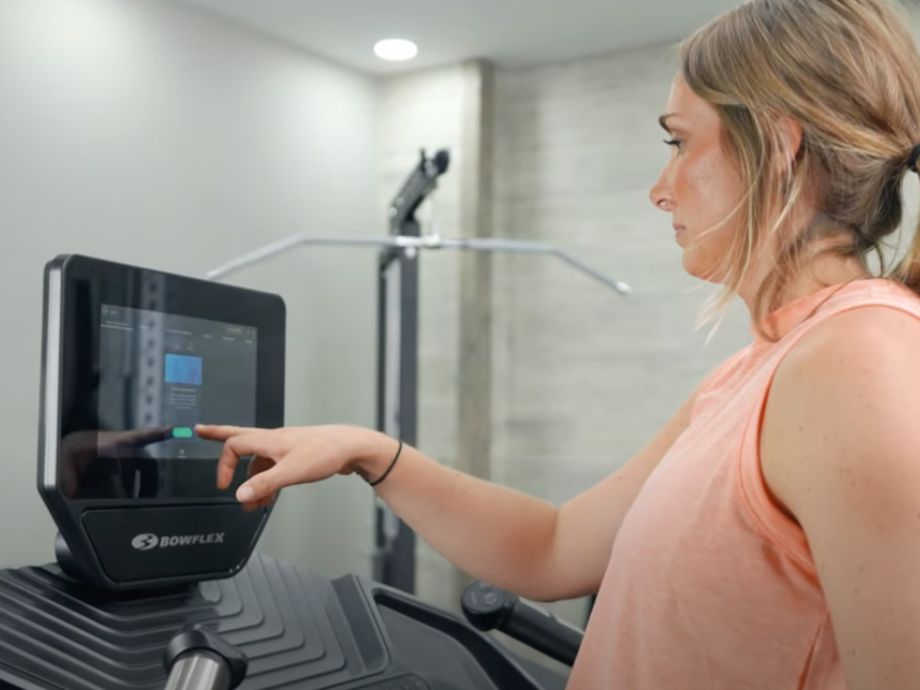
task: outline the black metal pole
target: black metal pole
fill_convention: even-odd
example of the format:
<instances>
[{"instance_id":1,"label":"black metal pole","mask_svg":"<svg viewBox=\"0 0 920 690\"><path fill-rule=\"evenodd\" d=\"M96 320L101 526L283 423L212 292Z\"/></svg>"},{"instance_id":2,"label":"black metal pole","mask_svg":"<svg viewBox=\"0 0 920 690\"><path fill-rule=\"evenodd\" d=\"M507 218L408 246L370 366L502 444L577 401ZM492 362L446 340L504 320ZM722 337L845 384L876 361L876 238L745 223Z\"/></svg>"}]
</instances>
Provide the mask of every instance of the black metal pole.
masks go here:
<instances>
[{"instance_id":1,"label":"black metal pole","mask_svg":"<svg viewBox=\"0 0 920 690\"><path fill-rule=\"evenodd\" d=\"M378 327L377 426L379 430L401 439L409 445L417 445L417 411L418 381L417 366L418 338L418 256L410 258L403 251L387 249L381 256L378 268ZM382 504L376 505L375 534L375 556L373 566L374 579L409 593L415 593L416 560L415 555L416 535L405 523L394 516ZM399 336L395 343L388 340L389 326L395 318L399 321ZM397 360L392 359L387 344L396 346ZM387 394L395 385L395 400Z\"/></svg>"},{"instance_id":2,"label":"black metal pole","mask_svg":"<svg viewBox=\"0 0 920 690\"><path fill-rule=\"evenodd\" d=\"M418 442L419 257L417 250L388 247L381 252L378 267L377 428L413 446ZM383 583L414 594L416 578L416 534L379 501L375 510L375 549L373 563L373 577ZM423 151L419 162L401 188L390 207L390 235L420 237L421 229L414 215L419 205L436 188L436 179L447 170L449 159L448 151L439 151L429 160ZM389 340L389 328L394 318L398 319L398 338L395 343ZM399 350L392 354L388 348L395 345Z\"/></svg>"},{"instance_id":3,"label":"black metal pole","mask_svg":"<svg viewBox=\"0 0 920 690\"><path fill-rule=\"evenodd\" d=\"M395 423L394 419L388 417L389 409L387 401L387 363L388 353L387 342L389 311L388 307L389 297L389 276L390 264L394 259L393 250L385 250L380 253L378 265L377 336L377 360L376 421L377 429L385 433L391 433ZM374 550L372 558L372 576L375 580L386 583L388 558L390 549L386 508L377 500L374 511Z\"/></svg>"}]
</instances>

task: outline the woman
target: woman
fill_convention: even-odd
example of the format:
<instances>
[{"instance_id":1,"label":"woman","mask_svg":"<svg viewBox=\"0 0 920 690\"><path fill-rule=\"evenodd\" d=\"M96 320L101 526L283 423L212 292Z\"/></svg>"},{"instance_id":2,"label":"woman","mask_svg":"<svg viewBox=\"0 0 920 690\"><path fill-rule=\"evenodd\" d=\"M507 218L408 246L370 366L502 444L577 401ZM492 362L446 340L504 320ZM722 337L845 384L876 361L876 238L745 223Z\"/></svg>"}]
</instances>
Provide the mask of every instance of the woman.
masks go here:
<instances>
[{"instance_id":1,"label":"woman","mask_svg":"<svg viewBox=\"0 0 920 690\"><path fill-rule=\"evenodd\" d=\"M474 576L532 598L550 600L600 592L568 687L634 690L703 689L914 690L920 686L920 459L920 297L920 241L888 278L872 278L866 256L901 222L900 182L920 156L920 58L900 14L885 0L752 0L709 23L686 41L662 122L673 154L651 192L651 202L671 215L686 271L740 296L751 310L754 343L715 369L646 448L609 478L560 507L455 472L374 431L348 427L265 430L201 427L201 436L226 441L217 481L226 487L239 456L256 453L268 467L239 488L238 499L250 506L265 504L284 486L353 472L363 476L403 519L456 565Z\"/></svg>"}]
</instances>

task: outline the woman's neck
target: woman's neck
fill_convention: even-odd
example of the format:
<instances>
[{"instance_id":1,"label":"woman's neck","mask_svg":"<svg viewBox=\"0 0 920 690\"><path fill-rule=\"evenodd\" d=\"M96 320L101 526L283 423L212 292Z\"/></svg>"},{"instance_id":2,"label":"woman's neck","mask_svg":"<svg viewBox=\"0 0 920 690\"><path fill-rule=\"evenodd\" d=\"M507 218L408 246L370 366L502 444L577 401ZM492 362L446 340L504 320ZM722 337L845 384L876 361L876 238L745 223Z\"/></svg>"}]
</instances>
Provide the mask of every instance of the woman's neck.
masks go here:
<instances>
[{"instance_id":1,"label":"woman's neck","mask_svg":"<svg viewBox=\"0 0 920 690\"><path fill-rule=\"evenodd\" d=\"M825 287L871 277L863 263L859 258L851 256L845 257L832 253L819 253L804 269L785 286L768 311L772 311L800 298L813 293ZM738 293L748 308L749 313L753 314L754 301L764 276L763 272L758 276L755 272L751 280L742 285Z\"/></svg>"}]
</instances>

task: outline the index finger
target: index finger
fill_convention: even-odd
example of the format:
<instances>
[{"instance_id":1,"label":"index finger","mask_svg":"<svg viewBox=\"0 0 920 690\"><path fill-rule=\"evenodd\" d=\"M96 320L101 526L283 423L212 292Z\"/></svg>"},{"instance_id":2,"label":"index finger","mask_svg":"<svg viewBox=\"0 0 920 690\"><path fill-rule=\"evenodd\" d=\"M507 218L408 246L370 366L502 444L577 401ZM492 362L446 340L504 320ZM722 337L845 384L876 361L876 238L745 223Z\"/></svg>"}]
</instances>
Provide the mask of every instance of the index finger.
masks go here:
<instances>
[{"instance_id":1,"label":"index finger","mask_svg":"<svg viewBox=\"0 0 920 690\"><path fill-rule=\"evenodd\" d=\"M229 425L216 425L196 424L194 428L196 434L202 438L219 441L224 441L234 436L255 431L255 428Z\"/></svg>"}]
</instances>

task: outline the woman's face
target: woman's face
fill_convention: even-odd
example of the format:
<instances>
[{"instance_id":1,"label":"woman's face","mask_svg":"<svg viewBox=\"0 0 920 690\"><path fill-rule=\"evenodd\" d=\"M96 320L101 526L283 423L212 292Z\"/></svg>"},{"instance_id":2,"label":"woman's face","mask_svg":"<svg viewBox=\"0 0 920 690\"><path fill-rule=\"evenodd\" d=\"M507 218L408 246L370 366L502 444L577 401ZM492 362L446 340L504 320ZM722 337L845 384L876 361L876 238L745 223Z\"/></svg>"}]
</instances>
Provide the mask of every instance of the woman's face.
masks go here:
<instances>
[{"instance_id":1,"label":"woman's face","mask_svg":"<svg viewBox=\"0 0 920 690\"><path fill-rule=\"evenodd\" d=\"M741 210L739 206L744 190L738 169L723 149L721 141L721 122L716 110L692 91L679 73L673 81L664 115L659 119L669 135L670 158L650 192L650 199L655 206L671 214L676 241L683 249L682 262L685 269L690 275L714 282L720 282L720 264L727 254L734 236L740 229Z\"/></svg>"}]
</instances>

